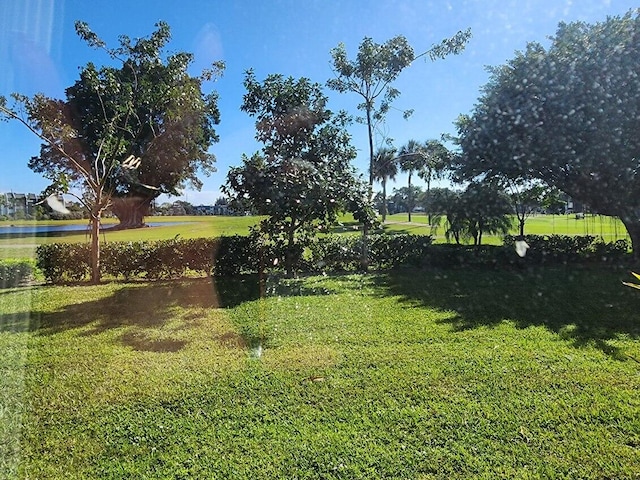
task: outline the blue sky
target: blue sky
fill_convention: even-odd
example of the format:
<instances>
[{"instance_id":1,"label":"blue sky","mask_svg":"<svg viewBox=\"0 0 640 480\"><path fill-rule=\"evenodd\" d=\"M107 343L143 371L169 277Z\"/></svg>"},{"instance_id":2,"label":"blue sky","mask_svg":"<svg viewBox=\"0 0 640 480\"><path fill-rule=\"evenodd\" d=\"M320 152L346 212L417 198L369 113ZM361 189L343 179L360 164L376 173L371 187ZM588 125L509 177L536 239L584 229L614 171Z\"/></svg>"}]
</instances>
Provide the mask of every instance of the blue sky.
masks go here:
<instances>
[{"instance_id":1,"label":"blue sky","mask_svg":"<svg viewBox=\"0 0 640 480\"><path fill-rule=\"evenodd\" d=\"M461 29L471 28L473 36L464 53L434 62L418 60L403 72L395 85L402 93L393 105L399 109L414 108L413 116L404 121L400 112L391 112L382 134L392 138L398 147L412 138L422 141L454 132L452 123L458 114L470 112L487 77L485 66L502 64L530 41L546 42L560 21L600 21L611 15L620 15L637 6L637 2L622 0L344 0L239 0L154 0L2 0L3 7L0 13L0 94L42 92L49 96L63 98L64 90L76 80L79 67L90 61L100 65L110 61L105 55L88 47L75 35L73 25L76 20L83 20L110 45L116 46L118 35L125 34L133 38L149 35L158 20L167 21L173 30L169 51L188 51L195 54L194 74L214 60L222 59L228 65L223 78L205 88L219 91L221 113L220 142L210 148L217 158L217 172L204 180L202 192L185 191L182 197L194 204L211 203L218 197L229 166L239 164L242 153L250 154L257 150L252 119L239 110L244 90L242 85L243 71L253 67L259 80L272 72L297 77L304 76L323 84L331 77L330 50L342 41L352 57L363 37L368 36L381 43L398 34L404 35L418 54ZM46 180L27 169L27 160L39 152L39 142L18 123L0 123L0 191L39 192L46 186ZM355 123L351 128L353 143L360 152L354 165L364 173L367 165L366 128ZM357 96L327 90L331 108L356 112Z\"/></svg>"}]
</instances>

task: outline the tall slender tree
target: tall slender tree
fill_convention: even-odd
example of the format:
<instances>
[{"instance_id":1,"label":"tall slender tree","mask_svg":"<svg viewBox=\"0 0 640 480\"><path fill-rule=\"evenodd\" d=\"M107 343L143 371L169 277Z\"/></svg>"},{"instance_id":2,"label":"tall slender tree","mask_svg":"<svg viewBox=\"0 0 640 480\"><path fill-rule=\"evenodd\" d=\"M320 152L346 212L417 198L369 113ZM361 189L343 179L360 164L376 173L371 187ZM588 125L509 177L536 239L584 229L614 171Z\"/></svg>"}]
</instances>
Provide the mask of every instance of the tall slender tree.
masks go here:
<instances>
[{"instance_id":1,"label":"tall slender tree","mask_svg":"<svg viewBox=\"0 0 640 480\"><path fill-rule=\"evenodd\" d=\"M369 184L371 189L374 183L373 164L375 160L374 149L374 124L383 121L393 102L400 94L399 90L393 87L393 83L399 76L402 71L418 58L424 57L433 61L444 58L451 54L458 54L462 52L471 36L471 30L467 29L443 40L426 51L417 55L404 36L399 35L381 44L376 43L370 37L365 37L360 45L355 59L349 61L345 45L341 43L331 51L332 65L335 77L326 82L330 88L341 93L352 92L363 98L357 109L364 111L365 116L362 120L367 124L369 155ZM405 110L403 114L405 118L411 115L412 110Z\"/></svg>"},{"instance_id":2,"label":"tall slender tree","mask_svg":"<svg viewBox=\"0 0 640 480\"><path fill-rule=\"evenodd\" d=\"M419 142L413 139L411 139L400 149L398 157L399 164L402 171L408 173L408 190L409 194L408 205L408 222L412 221L411 212L415 206L415 200L412 194L412 177L414 173L422 171L425 167L427 160L423 145Z\"/></svg>"},{"instance_id":3,"label":"tall slender tree","mask_svg":"<svg viewBox=\"0 0 640 480\"><path fill-rule=\"evenodd\" d=\"M387 196L387 192L386 188L388 180L394 180L398 172L398 164L396 158L396 153L395 149L388 147L381 147L375 154L373 167L374 169L374 179L380 181L382 186L382 222L384 223L388 214Z\"/></svg>"},{"instance_id":4,"label":"tall slender tree","mask_svg":"<svg viewBox=\"0 0 640 480\"><path fill-rule=\"evenodd\" d=\"M404 36L398 35L381 44L376 43L370 37L365 37L359 46L355 60L349 60L345 45L341 43L331 51L334 78L328 80L327 85L332 89L341 93L352 92L361 97L362 101L357 108L365 113L364 119L359 119L367 125L369 162L369 199L373 197L374 169L374 125L378 122L383 122L393 102L401 92L392 85L403 70L418 58L424 57L433 61L444 58L450 54L458 54L464 49L471 35L470 29L456 33L453 37L444 39L441 43L434 45L428 50L416 56L413 49ZM363 231L363 242L362 265L365 271L368 267L368 256L367 227ZM412 110L406 110L402 113L405 118L411 115Z\"/></svg>"},{"instance_id":5,"label":"tall slender tree","mask_svg":"<svg viewBox=\"0 0 640 480\"><path fill-rule=\"evenodd\" d=\"M422 148L422 152L424 156L424 163L421 169L417 171L418 176L424 180L426 184L426 188L425 197L426 201L425 208L428 218L428 223L431 224L432 218L431 210L428 204L430 198L431 184L433 180L442 178L444 173L451 163L452 153L441 141L431 139L425 142Z\"/></svg>"}]
</instances>

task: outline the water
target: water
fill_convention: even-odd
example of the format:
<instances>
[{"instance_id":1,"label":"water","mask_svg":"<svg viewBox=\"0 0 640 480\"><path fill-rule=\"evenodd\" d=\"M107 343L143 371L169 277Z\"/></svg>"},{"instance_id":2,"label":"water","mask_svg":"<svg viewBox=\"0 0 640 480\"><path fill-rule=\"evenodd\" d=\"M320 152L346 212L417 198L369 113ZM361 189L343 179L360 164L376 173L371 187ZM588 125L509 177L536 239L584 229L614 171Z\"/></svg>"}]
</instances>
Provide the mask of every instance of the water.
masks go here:
<instances>
[{"instance_id":1,"label":"water","mask_svg":"<svg viewBox=\"0 0 640 480\"><path fill-rule=\"evenodd\" d=\"M88 224L81 224L39 225L36 224L32 225L22 225L18 226L14 225L0 226L0 237L46 236L49 234L58 234L67 232L74 233L89 233L90 228ZM187 222L150 222L145 225L151 227L155 227L182 224ZM103 225L103 229L107 229L115 225Z\"/></svg>"}]
</instances>

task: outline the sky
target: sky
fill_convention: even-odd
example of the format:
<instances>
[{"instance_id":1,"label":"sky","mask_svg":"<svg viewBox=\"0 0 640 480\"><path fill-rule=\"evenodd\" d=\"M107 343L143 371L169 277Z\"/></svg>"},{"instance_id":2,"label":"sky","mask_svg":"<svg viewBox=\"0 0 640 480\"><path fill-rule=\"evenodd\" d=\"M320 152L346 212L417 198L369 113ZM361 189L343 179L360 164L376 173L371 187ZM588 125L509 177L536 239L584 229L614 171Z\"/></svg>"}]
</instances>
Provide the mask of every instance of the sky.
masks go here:
<instances>
[{"instance_id":1,"label":"sky","mask_svg":"<svg viewBox=\"0 0 640 480\"><path fill-rule=\"evenodd\" d=\"M559 22L584 21L591 23L638 8L637 2L624 0L283 0L91 0L0 0L0 96L15 92L30 95L40 92L54 98L64 98L64 89L77 81L79 68L91 61L99 66L111 62L105 54L86 45L75 33L74 21L85 21L109 46L116 46L119 34L137 38L149 35L158 21L167 21L173 33L168 52L188 51L196 56L190 72L195 75L214 61L223 60L227 65L222 79L204 85L205 93L216 89L220 98L221 124L216 128L221 140L209 149L217 158L217 172L202 178L204 185L200 192L187 188L179 198L195 205L215 203L229 167L240 165L242 153L250 155L260 148L254 139L254 120L241 111L244 72L251 67L260 81L271 73L308 78L323 85L332 76L330 50L343 42L351 59L365 36L380 44L397 35L404 35L418 54L463 29L470 28L473 36L462 54L433 62L420 59L404 70L394 85L401 92L375 140L380 144L388 136L398 148L410 139L422 141L456 133L453 124L458 115L470 112L489 76L485 67L502 65L533 40L547 45ZM27 161L39 152L40 141L17 122L0 123L0 192L41 192L47 185L46 179L28 169ZM355 167L365 175L368 164L366 126L355 123L350 128L353 144L358 150ZM358 97L351 93L342 94L326 89L331 109L357 114ZM414 114L405 121L400 111L413 108ZM406 180L401 174L393 186L403 186ZM160 201L176 200L163 196Z\"/></svg>"}]
</instances>

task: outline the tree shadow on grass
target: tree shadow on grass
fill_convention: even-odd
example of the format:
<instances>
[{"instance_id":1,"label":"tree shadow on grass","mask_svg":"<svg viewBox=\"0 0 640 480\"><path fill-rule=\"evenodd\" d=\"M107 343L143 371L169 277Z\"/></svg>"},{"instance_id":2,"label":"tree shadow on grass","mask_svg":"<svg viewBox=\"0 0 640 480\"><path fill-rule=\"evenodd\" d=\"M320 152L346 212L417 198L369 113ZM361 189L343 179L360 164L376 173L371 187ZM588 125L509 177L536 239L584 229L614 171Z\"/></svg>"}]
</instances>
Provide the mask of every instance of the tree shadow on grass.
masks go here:
<instances>
[{"instance_id":1,"label":"tree shadow on grass","mask_svg":"<svg viewBox=\"0 0 640 480\"><path fill-rule=\"evenodd\" d=\"M572 342L576 346L593 345L615 358L627 358L618 348L608 342L622 334L634 339L640 338L640 294L625 287L620 283L628 277L628 272L601 267L561 267L518 271L510 270L455 269L436 271L397 270L377 277L375 282L385 295L399 295L404 302L455 312L442 322L451 323L455 331L495 325L507 320L513 321L517 328L526 328L530 326L543 326Z\"/></svg>"},{"instance_id":2,"label":"tree shadow on grass","mask_svg":"<svg viewBox=\"0 0 640 480\"><path fill-rule=\"evenodd\" d=\"M143 334L144 330L157 328L176 318L176 307L202 309L209 309L233 306L240 302L258 298L259 288L257 278L240 277L225 279L205 278L176 280L142 284L138 283L122 284L115 288L111 295L95 300L86 300L82 298L82 288L70 289L76 297L69 299L67 304L58 311L35 311L0 314L0 332L18 332L31 331L41 335L51 335L61 332L76 329L83 329L80 336L89 336L99 334L108 330L128 326L135 326L139 331L125 333L121 339L124 344L137 350L170 352L181 350L187 343L183 341L172 339L153 339ZM201 315L195 315L190 319L186 317L182 318L194 323L200 321ZM42 295L49 295L46 291L47 287L43 287Z\"/></svg>"}]
</instances>

